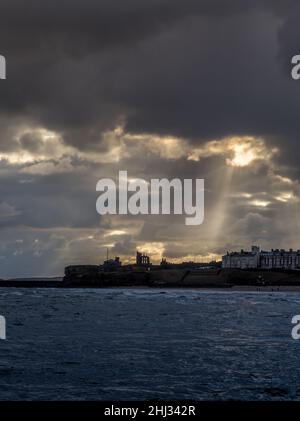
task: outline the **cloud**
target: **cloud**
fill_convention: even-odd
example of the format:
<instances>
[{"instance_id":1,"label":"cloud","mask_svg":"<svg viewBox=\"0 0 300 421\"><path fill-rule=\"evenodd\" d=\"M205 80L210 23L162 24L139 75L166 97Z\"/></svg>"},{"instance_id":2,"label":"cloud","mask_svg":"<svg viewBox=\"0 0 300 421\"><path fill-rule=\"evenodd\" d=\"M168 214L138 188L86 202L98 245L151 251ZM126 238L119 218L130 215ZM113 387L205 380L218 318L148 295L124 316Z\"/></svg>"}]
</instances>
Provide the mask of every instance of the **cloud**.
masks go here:
<instances>
[{"instance_id":1,"label":"cloud","mask_svg":"<svg viewBox=\"0 0 300 421\"><path fill-rule=\"evenodd\" d=\"M250 242L259 242L264 247L299 247L299 155L298 136L300 129L298 114L300 85L290 79L290 56L299 53L298 31L299 7L294 0L227 1L217 0L154 0L143 2L136 0L51 1L41 7L37 0L3 0L1 4L0 25L1 53L7 58L7 80L1 83L0 108L0 230L1 275L60 274L65 264L74 263L97 263L105 257L107 245L126 262L132 259L137 248L149 252L156 261L163 255L170 259L206 259L218 256L227 248L248 247ZM127 170L131 178L205 178L205 223L196 229L185 227L180 216L163 217L119 215L100 218L95 209L97 181L102 177L116 178L119 170Z\"/></svg>"},{"instance_id":2,"label":"cloud","mask_svg":"<svg viewBox=\"0 0 300 421\"><path fill-rule=\"evenodd\" d=\"M238 167L242 167L247 166L259 161L270 160L278 152L278 148L268 148L263 139L246 136L242 136L240 137L233 137L217 140L210 141L204 144L201 148L197 148L191 151L191 152L187 159L198 161L202 158L217 155L229 156L226 158L226 162L229 166Z\"/></svg>"},{"instance_id":3,"label":"cloud","mask_svg":"<svg viewBox=\"0 0 300 421\"><path fill-rule=\"evenodd\" d=\"M66 142L84 149L102 142L101 132L113 129L120 120L125 121L129 132L136 133L144 132L195 139L196 143L209 138L217 138L239 134L259 135L278 132L276 115L285 120L289 117L280 104L290 104L296 99L279 69L277 35L283 20L289 18L289 2L277 1L227 1L225 6L221 0L165 0L162 5L158 0L143 3L136 0L110 2L105 0L71 1L54 1L41 9L37 0L28 0L25 13L21 0L5 1L1 4L0 33L3 53L7 56L9 65L7 82L1 88L0 114L34 121L36 125L60 132Z\"/></svg>"}]
</instances>

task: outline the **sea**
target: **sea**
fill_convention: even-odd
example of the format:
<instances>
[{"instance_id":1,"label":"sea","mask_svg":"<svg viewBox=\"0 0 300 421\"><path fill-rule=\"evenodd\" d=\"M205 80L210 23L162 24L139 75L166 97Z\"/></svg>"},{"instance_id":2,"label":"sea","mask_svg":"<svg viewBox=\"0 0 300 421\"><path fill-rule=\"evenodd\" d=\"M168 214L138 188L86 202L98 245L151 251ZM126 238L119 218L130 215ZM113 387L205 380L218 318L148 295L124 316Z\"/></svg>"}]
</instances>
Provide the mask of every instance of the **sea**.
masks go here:
<instances>
[{"instance_id":1,"label":"sea","mask_svg":"<svg viewBox=\"0 0 300 421\"><path fill-rule=\"evenodd\" d=\"M6 318L6 340L0 340L0 400L146 400L150 399L173 400L300 400L300 341L291 338L292 317L300 313L300 294L296 292L272 292L216 290L130 288L126 289L0 288L0 314Z\"/></svg>"}]
</instances>

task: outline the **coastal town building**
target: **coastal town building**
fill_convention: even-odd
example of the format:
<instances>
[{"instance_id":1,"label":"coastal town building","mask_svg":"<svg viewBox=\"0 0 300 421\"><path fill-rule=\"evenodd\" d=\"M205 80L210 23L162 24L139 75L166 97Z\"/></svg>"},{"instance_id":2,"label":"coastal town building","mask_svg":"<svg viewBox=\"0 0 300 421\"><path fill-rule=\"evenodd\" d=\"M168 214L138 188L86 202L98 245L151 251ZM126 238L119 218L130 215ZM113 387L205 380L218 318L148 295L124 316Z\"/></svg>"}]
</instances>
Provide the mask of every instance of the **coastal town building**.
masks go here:
<instances>
[{"instance_id":1,"label":"coastal town building","mask_svg":"<svg viewBox=\"0 0 300 421\"><path fill-rule=\"evenodd\" d=\"M264 269L300 269L300 250L295 251L292 249L288 250L280 249L273 249L270 251L263 251L257 246L252 246L251 251L242 250L238 252L227 252L227 254L222 257L222 268L228 268L251 269L259 268Z\"/></svg>"}]
</instances>

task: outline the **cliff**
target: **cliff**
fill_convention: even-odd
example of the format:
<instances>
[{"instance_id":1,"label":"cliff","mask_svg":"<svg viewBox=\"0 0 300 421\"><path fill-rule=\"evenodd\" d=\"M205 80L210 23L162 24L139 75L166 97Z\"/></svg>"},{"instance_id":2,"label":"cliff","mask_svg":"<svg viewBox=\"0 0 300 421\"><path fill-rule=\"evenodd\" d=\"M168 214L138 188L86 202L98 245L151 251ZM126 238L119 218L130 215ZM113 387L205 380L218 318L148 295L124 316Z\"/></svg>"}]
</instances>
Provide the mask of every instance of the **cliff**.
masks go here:
<instances>
[{"instance_id":1,"label":"cliff","mask_svg":"<svg viewBox=\"0 0 300 421\"><path fill-rule=\"evenodd\" d=\"M137 286L162 287L222 287L227 286L226 278L221 270L205 270L197 271L178 269L166 269L149 271L145 270L124 271L112 272L101 272L89 271L83 269L75 273L68 270L63 281L64 286L73 287L83 286L92 287Z\"/></svg>"}]
</instances>

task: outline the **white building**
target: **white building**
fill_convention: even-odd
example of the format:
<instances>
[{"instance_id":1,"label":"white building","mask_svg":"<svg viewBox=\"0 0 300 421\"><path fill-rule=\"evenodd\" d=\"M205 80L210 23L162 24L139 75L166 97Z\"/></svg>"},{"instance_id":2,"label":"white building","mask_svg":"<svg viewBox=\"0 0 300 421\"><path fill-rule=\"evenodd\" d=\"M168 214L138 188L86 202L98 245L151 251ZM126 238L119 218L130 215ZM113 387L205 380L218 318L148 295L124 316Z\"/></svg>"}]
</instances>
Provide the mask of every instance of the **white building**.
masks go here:
<instances>
[{"instance_id":1,"label":"white building","mask_svg":"<svg viewBox=\"0 0 300 421\"><path fill-rule=\"evenodd\" d=\"M239 268L243 269L250 268L255 268L259 267L260 255L260 248L253 245L251 251L246 251L242 250L239 252L229 252L224 256L222 258L222 268Z\"/></svg>"},{"instance_id":2,"label":"white building","mask_svg":"<svg viewBox=\"0 0 300 421\"><path fill-rule=\"evenodd\" d=\"M291 249L287 251L283 249L279 249L268 251L262 251L258 246L252 246L251 251L229 252L222 257L222 268L237 268L244 269L251 268L274 269L300 269L300 250L294 251Z\"/></svg>"}]
</instances>

